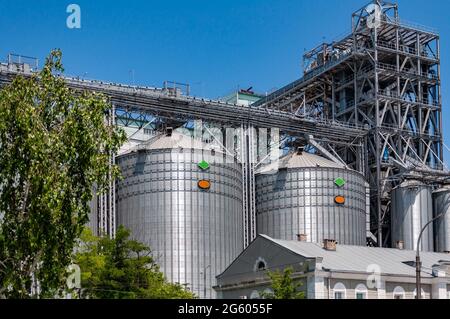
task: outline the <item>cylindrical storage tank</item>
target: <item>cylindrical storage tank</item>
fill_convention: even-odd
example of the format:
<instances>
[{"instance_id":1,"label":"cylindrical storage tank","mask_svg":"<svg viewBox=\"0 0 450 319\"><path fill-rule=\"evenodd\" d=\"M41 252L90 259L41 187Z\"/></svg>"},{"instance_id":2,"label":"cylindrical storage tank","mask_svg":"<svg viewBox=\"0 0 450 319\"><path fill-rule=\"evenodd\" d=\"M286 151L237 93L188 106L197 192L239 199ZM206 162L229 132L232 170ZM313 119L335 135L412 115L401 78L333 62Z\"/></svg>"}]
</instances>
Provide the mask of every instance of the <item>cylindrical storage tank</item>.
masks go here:
<instances>
[{"instance_id":1,"label":"cylindrical storage tank","mask_svg":"<svg viewBox=\"0 0 450 319\"><path fill-rule=\"evenodd\" d=\"M404 249L411 250L416 250L418 238L423 227L433 218L432 195L432 188L418 181L414 180L407 180L392 190L391 207L391 230L392 246L395 247L399 241L403 242ZM420 250L425 251L433 251L433 228L430 224L423 233L420 246Z\"/></svg>"},{"instance_id":2,"label":"cylindrical storage tank","mask_svg":"<svg viewBox=\"0 0 450 319\"><path fill-rule=\"evenodd\" d=\"M436 252L450 252L450 184L433 192L433 210L434 218L441 214L445 214L434 222L434 231L435 239L434 243Z\"/></svg>"},{"instance_id":3,"label":"cylindrical storage tank","mask_svg":"<svg viewBox=\"0 0 450 319\"><path fill-rule=\"evenodd\" d=\"M233 158L185 135L175 132L170 135L160 135L141 145L133 152L119 156L117 162L122 171L123 179L117 183L117 223L131 230L133 238L149 245L157 262L169 281L184 284L200 298L215 298L215 292L211 287L215 285L215 276L221 273L243 249L242 182L242 172L240 164L236 163Z\"/></svg>"},{"instance_id":4,"label":"cylindrical storage tank","mask_svg":"<svg viewBox=\"0 0 450 319\"><path fill-rule=\"evenodd\" d=\"M366 183L364 177L358 172L347 169L342 165L316 155L299 151L284 156L278 161L264 166L256 172L256 194L257 230L259 234L265 234L274 238L288 240L296 240L300 237L310 242L322 243L324 239L335 239L339 244L356 245L366 245Z\"/></svg>"}]
</instances>

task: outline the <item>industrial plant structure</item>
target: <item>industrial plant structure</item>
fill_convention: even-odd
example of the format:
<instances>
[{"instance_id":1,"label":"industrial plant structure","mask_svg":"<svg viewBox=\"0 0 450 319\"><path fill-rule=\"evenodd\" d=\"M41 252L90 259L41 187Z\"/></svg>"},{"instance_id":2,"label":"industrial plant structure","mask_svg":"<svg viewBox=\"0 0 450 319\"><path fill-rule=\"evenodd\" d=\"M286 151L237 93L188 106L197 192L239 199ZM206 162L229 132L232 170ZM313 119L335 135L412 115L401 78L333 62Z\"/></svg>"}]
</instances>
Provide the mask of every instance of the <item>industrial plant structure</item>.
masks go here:
<instances>
[{"instance_id":1,"label":"industrial plant structure","mask_svg":"<svg viewBox=\"0 0 450 319\"><path fill-rule=\"evenodd\" d=\"M450 214L443 214L450 210L450 175L443 159L442 112L439 34L433 30L400 20L397 5L384 1L375 1L352 14L351 34L331 43L324 43L304 54L304 74L300 79L266 96L254 94L251 90L242 90L218 101L189 96L189 85L165 81L163 88L142 87L65 77L67 84L75 90L87 90L104 93L113 105L108 121L125 129L129 140L118 154L111 154L111 165L118 164L122 169L124 180L110 182L109 192L92 200L91 226L95 231L113 236L119 223L131 229L134 237L150 245L169 280L185 284L200 297L215 297L214 280L260 233L288 241L300 238L319 245L326 239L349 245L415 248L424 225L435 217L441 217L425 230L420 247L423 251L450 252ZM29 76L39 67L20 56L9 55L7 62L0 64L0 84L9 83L17 75Z\"/></svg>"}]
</instances>

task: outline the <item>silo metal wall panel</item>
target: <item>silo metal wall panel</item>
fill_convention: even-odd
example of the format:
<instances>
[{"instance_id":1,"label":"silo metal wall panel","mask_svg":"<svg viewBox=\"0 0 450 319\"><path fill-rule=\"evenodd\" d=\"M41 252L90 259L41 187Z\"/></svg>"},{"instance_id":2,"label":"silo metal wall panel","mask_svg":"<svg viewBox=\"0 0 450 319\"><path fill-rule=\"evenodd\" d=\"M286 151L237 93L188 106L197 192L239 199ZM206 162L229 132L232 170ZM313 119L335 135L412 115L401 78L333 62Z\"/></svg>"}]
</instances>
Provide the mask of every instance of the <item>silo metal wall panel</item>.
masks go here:
<instances>
[{"instance_id":1,"label":"silo metal wall panel","mask_svg":"<svg viewBox=\"0 0 450 319\"><path fill-rule=\"evenodd\" d=\"M432 197L431 188L425 185L409 185L405 186L400 186L394 189L392 193L392 208L391 213L392 227L391 231L392 245L394 248L397 241L404 241L404 249L412 250L416 250L417 241L421 230L426 223L430 221L433 217ZM433 228L430 224L425 230L422 236L420 250L425 251L433 251Z\"/></svg>"},{"instance_id":2,"label":"silo metal wall panel","mask_svg":"<svg viewBox=\"0 0 450 319\"><path fill-rule=\"evenodd\" d=\"M355 245L366 245L366 191L364 177L356 172L344 169L334 168L308 168L287 168L271 174L257 174L256 182L257 232L277 239L296 240L298 234L307 234L307 241L320 243L325 239L336 239L340 244ZM335 197L339 195L346 197L345 205L339 205L334 202ZM339 177L345 178L346 182L342 188L336 186L334 180Z\"/></svg>"},{"instance_id":3,"label":"silo metal wall panel","mask_svg":"<svg viewBox=\"0 0 450 319\"><path fill-rule=\"evenodd\" d=\"M87 227L92 231L93 235L97 236L99 235L98 228L98 196L96 193L96 189L95 186L92 192L92 198L89 203L90 210L88 216L89 220L87 224Z\"/></svg>"},{"instance_id":4,"label":"silo metal wall panel","mask_svg":"<svg viewBox=\"0 0 450 319\"><path fill-rule=\"evenodd\" d=\"M450 189L446 189L444 190L440 190L434 193L433 192L433 197L434 215L435 217L445 212L445 215L437 220L434 224L435 246L435 252L450 252Z\"/></svg>"},{"instance_id":5,"label":"silo metal wall panel","mask_svg":"<svg viewBox=\"0 0 450 319\"><path fill-rule=\"evenodd\" d=\"M128 154L118 158L118 163L122 170L123 180L118 182L117 189L117 222L130 229L134 238L150 246L161 269L171 282L187 283L189 288L200 297L204 297L204 280L202 272L208 264L206 286L208 299L216 296L211 286L215 285L215 276L221 273L243 249L242 192L242 179L240 165L219 159L224 155L219 153L213 157L209 152L183 150L183 152L167 149L163 150L149 150ZM197 182L202 179L211 180L211 189L206 191L199 189ZM210 163L210 169L203 171L198 167L198 163L203 159Z\"/></svg>"}]
</instances>

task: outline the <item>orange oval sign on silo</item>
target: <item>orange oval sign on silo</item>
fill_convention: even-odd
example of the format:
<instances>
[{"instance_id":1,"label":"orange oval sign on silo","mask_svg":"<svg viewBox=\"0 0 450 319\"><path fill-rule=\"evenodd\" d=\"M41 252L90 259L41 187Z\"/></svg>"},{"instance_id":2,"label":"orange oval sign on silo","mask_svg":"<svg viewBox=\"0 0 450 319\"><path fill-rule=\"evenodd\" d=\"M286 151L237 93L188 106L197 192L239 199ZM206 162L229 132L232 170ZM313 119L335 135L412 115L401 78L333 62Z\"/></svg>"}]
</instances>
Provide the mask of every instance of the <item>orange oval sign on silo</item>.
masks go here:
<instances>
[{"instance_id":1,"label":"orange oval sign on silo","mask_svg":"<svg viewBox=\"0 0 450 319\"><path fill-rule=\"evenodd\" d=\"M343 196L337 196L334 198L335 202L335 203L340 204L340 205L345 204L345 197Z\"/></svg>"},{"instance_id":2,"label":"orange oval sign on silo","mask_svg":"<svg viewBox=\"0 0 450 319\"><path fill-rule=\"evenodd\" d=\"M198 183L198 187L201 189L210 189L211 184L210 181L206 180L200 180Z\"/></svg>"}]
</instances>

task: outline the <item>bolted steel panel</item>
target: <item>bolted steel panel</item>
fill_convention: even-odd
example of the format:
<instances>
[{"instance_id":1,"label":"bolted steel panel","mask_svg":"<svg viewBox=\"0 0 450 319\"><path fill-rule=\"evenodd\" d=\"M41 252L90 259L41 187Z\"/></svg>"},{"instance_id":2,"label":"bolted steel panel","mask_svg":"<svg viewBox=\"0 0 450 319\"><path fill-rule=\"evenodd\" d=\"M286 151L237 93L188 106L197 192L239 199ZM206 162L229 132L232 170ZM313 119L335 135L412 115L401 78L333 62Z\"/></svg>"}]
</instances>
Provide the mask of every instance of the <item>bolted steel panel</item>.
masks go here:
<instances>
[{"instance_id":1,"label":"bolted steel panel","mask_svg":"<svg viewBox=\"0 0 450 319\"><path fill-rule=\"evenodd\" d=\"M425 224L433 218L432 199L432 192L430 187L417 181L406 181L392 191L391 216L392 232L391 230L392 245L394 248L397 241L404 241L404 249L415 250L420 232ZM433 228L430 224L425 230L422 236L420 250L425 251L433 251Z\"/></svg>"},{"instance_id":2,"label":"bolted steel panel","mask_svg":"<svg viewBox=\"0 0 450 319\"><path fill-rule=\"evenodd\" d=\"M433 192L433 212L435 217L441 214L444 214L444 216L436 220L434 224L435 246L435 252L450 252L450 188L443 188Z\"/></svg>"},{"instance_id":3,"label":"bolted steel panel","mask_svg":"<svg viewBox=\"0 0 450 319\"><path fill-rule=\"evenodd\" d=\"M217 152L213 156L209 150L204 151L195 149L148 149L123 155L117 161L122 170L123 179L117 183L117 222L130 229L134 238L149 245L161 269L170 281L185 284L199 297L204 298L205 279L203 273L206 269L206 298L215 298L215 292L211 287L215 285L215 276L221 273L243 249L242 192L242 181L240 164L234 163L233 159L225 158L223 153ZM201 190L197 184L200 179L211 180L210 190ZM207 161L211 166L205 170L201 169L197 164L203 160Z\"/></svg>"},{"instance_id":4,"label":"bolted steel panel","mask_svg":"<svg viewBox=\"0 0 450 319\"><path fill-rule=\"evenodd\" d=\"M336 239L340 244L355 245L366 245L366 212L365 208L366 200L366 189L364 177L357 172L337 167L310 167L288 167L269 173L260 173L256 175L257 221L257 229L259 234L265 234L274 238L289 240L297 240L297 234L307 234L307 241L320 243L325 239ZM345 204L339 205L334 202L335 196L342 196L346 198ZM335 183L336 178L343 178L346 182L344 186L338 187ZM302 162L295 159L293 162Z\"/></svg>"}]
</instances>

